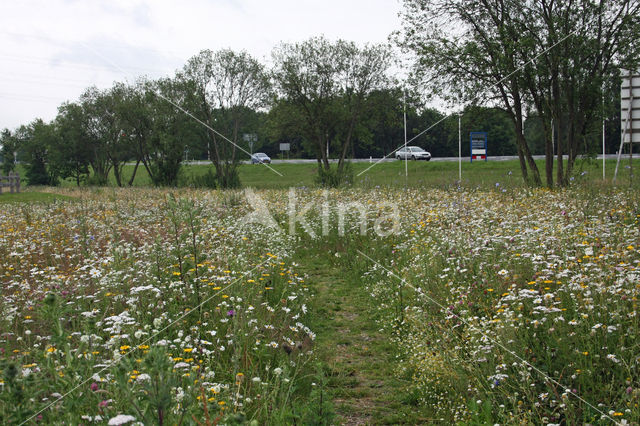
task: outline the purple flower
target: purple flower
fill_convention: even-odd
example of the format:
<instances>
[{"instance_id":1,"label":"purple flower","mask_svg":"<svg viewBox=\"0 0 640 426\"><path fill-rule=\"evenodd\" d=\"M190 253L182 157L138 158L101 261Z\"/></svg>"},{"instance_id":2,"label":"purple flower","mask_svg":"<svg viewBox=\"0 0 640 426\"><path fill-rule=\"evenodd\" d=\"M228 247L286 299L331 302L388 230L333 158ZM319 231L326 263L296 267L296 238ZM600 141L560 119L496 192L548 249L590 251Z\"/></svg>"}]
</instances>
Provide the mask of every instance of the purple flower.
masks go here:
<instances>
[{"instance_id":1,"label":"purple flower","mask_svg":"<svg viewBox=\"0 0 640 426\"><path fill-rule=\"evenodd\" d=\"M91 382L90 389L95 392L96 391L99 389L99 385L95 382L93 382L92 384Z\"/></svg>"},{"instance_id":2,"label":"purple flower","mask_svg":"<svg viewBox=\"0 0 640 426\"><path fill-rule=\"evenodd\" d=\"M234 316L236 312L232 309L228 311L227 314L228 316L232 317Z\"/></svg>"}]
</instances>

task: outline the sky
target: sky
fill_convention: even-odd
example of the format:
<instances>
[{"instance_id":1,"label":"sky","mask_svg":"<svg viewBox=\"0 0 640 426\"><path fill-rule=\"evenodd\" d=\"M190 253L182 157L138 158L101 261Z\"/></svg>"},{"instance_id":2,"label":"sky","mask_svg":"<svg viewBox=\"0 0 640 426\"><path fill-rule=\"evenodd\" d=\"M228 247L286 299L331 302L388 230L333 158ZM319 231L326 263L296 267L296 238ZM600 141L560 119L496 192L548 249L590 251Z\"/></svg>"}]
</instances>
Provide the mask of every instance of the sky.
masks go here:
<instances>
[{"instance_id":1,"label":"sky","mask_svg":"<svg viewBox=\"0 0 640 426\"><path fill-rule=\"evenodd\" d=\"M66 101L76 101L85 88L93 85L106 89L116 81L133 81L142 75L154 78L171 75L202 49L216 50L226 48L245 50L265 64L270 64L271 50L281 42L299 42L320 34L332 40L340 38L361 44L386 42L391 32L400 28L400 0L168 0L70 0L14 1L2 0L0 7L0 128L14 129L37 118L48 121L54 118L60 105Z\"/></svg>"}]
</instances>

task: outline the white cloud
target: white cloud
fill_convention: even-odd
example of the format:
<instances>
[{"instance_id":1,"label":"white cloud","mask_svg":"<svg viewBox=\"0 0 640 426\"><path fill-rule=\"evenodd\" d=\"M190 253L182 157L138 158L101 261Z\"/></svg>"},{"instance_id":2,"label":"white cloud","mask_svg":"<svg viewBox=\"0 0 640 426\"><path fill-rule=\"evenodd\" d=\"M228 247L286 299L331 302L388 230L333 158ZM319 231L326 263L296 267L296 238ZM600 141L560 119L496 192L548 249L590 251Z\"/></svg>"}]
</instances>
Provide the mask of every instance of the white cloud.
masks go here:
<instances>
[{"instance_id":1,"label":"white cloud","mask_svg":"<svg viewBox=\"0 0 640 426\"><path fill-rule=\"evenodd\" d=\"M65 100L75 100L86 87L94 84L100 87L109 87L113 81L132 80L141 75L159 76L171 74L185 63L188 58L205 48L216 50L221 48L244 49L264 62L269 63L271 49L280 42L298 42L313 36L324 35L331 39L341 38L359 43L384 42L392 31L399 28L398 13L401 7L398 0L191 0L185 1L157 0L97 0L91 1L69 0L2 2L0 10L0 128L12 128L38 117L48 120L54 117L58 106Z\"/></svg>"}]
</instances>

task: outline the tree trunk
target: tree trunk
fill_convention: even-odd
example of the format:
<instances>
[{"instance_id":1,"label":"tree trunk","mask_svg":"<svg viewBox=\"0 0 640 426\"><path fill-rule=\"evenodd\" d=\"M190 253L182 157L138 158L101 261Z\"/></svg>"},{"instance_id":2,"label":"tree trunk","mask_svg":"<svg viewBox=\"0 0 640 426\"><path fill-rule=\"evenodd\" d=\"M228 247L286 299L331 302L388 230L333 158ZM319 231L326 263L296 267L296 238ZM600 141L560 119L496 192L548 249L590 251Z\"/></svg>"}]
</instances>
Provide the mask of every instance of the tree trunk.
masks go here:
<instances>
[{"instance_id":1,"label":"tree trunk","mask_svg":"<svg viewBox=\"0 0 640 426\"><path fill-rule=\"evenodd\" d=\"M328 171L330 169L330 165L329 160L327 154L327 148L329 145L329 140L327 132L325 132L324 137L320 136L318 137L317 146L320 152L319 152L322 165L323 165L324 169Z\"/></svg>"},{"instance_id":2,"label":"tree trunk","mask_svg":"<svg viewBox=\"0 0 640 426\"><path fill-rule=\"evenodd\" d=\"M523 123L522 104L519 90L517 87L512 89L513 101L512 119L515 125L516 139L518 145L521 150L524 157L532 174L533 182L536 186L541 186L541 181L539 171L535 162L532 156L525 137L523 133ZM523 174L523 178L527 181L527 175Z\"/></svg>"},{"instance_id":3,"label":"tree trunk","mask_svg":"<svg viewBox=\"0 0 640 426\"><path fill-rule=\"evenodd\" d=\"M153 181L154 176L151 168L150 167L150 159L144 157L143 155L142 160L143 164L151 180Z\"/></svg>"},{"instance_id":4,"label":"tree trunk","mask_svg":"<svg viewBox=\"0 0 640 426\"><path fill-rule=\"evenodd\" d=\"M545 119L543 126L545 130L545 163L546 183L548 188L553 188L553 163L554 159L553 144L553 139L551 134L556 132L549 128L553 126L548 126Z\"/></svg>"},{"instance_id":5,"label":"tree trunk","mask_svg":"<svg viewBox=\"0 0 640 426\"><path fill-rule=\"evenodd\" d=\"M564 185L563 156L563 127L564 123L562 118L561 107L561 93L558 74L555 70L552 76L552 87L553 109L552 115L554 118L554 123L557 123L555 135L556 135L556 153L558 162L557 163L557 174L556 179L557 185Z\"/></svg>"},{"instance_id":6,"label":"tree trunk","mask_svg":"<svg viewBox=\"0 0 640 426\"><path fill-rule=\"evenodd\" d=\"M528 172L526 162L523 151L520 145L520 143L516 143L518 157L522 175L525 182L528 182Z\"/></svg>"},{"instance_id":7,"label":"tree trunk","mask_svg":"<svg viewBox=\"0 0 640 426\"><path fill-rule=\"evenodd\" d=\"M121 174L122 170L122 165L117 162L112 160L112 163L114 171L114 176L118 187L122 187L122 178Z\"/></svg>"},{"instance_id":8,"label":"tree trunk","mask_svg":"<svg viewBox=\"0 0 640 426\"><path fill-rule=\"evenodd\" d=\"M133 184L137 171L138 167L140 163L140 160L138 159L135 166L131 177L128 183L128 185L130 188Z\"/></svg>"},{"instance_id":9,"label":"tree trunk","mask_svg":"<svg viewBox=\"0 0 640 426\"><path fill-rule=\"evenodd\" d=\"M357 120L357 116L353 116L348 131L346 139L343 144L342 149L339 160L338 167L338 173L341 173L343 171L345 160L348 150L349 146L351 145L351 141L356 120Z\"/></svg>"},{"instance_id":10,"label":"tree trunk","mask_svg":"<svg viewBox=\"0 0 640 426\"><path fill-rule=\"evenodd\" d=\"M564 165L563 160L563 143L561 127L562 129L562 121L558 127L557 148L556 152L557 158L557 184L563 186L565 185Z\"/></svg>"},{"instance_id":11,"label":"tree trunk","mask_svg":"<svg viewBox=\"0 0 640 426\"><path fill-rule=\"evenodd\" d=\"M108 181L108 174L110 170L109 166L101 161L94 161L90 163L92 168L95 176L98 177L99 183L104 183L105 185Z\"/></svg>"}]
</instances>

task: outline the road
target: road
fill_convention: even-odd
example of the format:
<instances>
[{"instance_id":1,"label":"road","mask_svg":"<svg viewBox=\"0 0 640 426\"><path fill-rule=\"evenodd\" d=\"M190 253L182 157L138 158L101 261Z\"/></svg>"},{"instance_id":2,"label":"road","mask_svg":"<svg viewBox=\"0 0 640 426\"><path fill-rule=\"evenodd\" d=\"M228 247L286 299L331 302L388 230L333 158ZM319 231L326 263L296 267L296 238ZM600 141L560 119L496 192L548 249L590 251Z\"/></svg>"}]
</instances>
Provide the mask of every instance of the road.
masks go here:
<instances>
[{"instance_id":1,"label":"road","mask_svg":"<svg viewBox=\"0 0 640 426\"><path fill-rule=\"evenodd\" d=\"M310 164L318 162L314 159L296 159L282 160L273 158L272 161L273 164L303 164L308 163ZM362 158L360 159L350 159L351 162L358 163L390 162L399 161L392 158L381 159L379 158ZM518 156L490 156L488 161L502 161L517 160ZM430 160L436 162L443 161L451 162L458 161L458 157L434 157ZM212 163L208 161L187 161L182 164L195 165L206 165ZM537 160L544 160L545 156L543 155L534 155L533 158ZM605 159L615 159L618 157L614 154L607 154ZM469 157L462 157L462 162L469 162ZM241 164L250 164L250 160L243 160ZM598 155L597 159L601 160L603 155ZM329 162L337 162L337 160L333 159ZM475 160L479 162L483 160Z\"/></svg>"}]
</instances>

